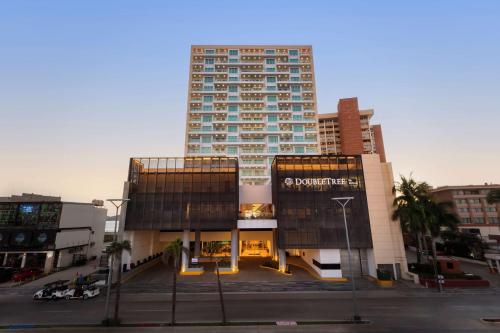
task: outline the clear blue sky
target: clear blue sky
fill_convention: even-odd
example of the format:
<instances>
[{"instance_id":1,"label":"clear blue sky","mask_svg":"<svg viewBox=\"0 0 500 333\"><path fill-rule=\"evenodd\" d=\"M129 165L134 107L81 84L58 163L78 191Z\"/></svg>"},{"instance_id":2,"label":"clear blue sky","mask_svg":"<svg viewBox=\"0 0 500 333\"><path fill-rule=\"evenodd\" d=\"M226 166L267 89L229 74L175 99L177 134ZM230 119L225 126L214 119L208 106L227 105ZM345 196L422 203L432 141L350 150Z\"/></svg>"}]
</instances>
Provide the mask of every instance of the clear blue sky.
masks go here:
<instances>
[{"instance_id":1,"label":"clear blue sky","mask_svg":"<svg viewBox=\"0 0 500 333\"><path fill-rule=\"evenodd\" d=\"M500 182L500 1L380 1L110 1L0 1L0 195L25 192L59 195L68 200L86 200L118 196L127 174L128 158L133 156L183 155L189 52L191 44L312 44L314 50L319 113L335 112L338 98L358 96L361 108L375 108L374 122L382 123L387 155L393 163L395 175L413 173L417 179L427 181L433 185Z\"/></svg>"}]
</instances>

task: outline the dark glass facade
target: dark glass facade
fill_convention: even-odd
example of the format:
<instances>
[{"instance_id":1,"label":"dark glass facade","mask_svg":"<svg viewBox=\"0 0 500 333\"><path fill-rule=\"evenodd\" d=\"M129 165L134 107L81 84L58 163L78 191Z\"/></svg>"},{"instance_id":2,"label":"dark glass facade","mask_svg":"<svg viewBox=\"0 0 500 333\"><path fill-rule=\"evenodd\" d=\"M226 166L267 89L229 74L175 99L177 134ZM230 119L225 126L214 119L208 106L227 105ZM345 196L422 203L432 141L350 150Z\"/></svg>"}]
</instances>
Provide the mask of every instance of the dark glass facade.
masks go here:
<instances>
[{"instance_id":1,"label":"dark glass facade","mask_svg":"<svg viewBox=\"0 0 500 333\"><path fill-rule=\"evenodd\" d=\"M237 227L239 203L238 166L237 159L222 157L189 157L184 158L134 158L130 159L129 176L129 197L130 201L127 206L125 230L160 230L165 231L194 230L230 230Z\"/></svg>"},{"instance_id":2,"label":"dark glass facade","mask_svg":"<svg viewBox=\"0 0 500 333\"><path fill-rule=\"evenodd\" d=\"M58 230L63 204L60 202L43 202L39 203L35 202L2 202L0 205L0 250L49 250L54 248L55 237Z\"/></svg>"},{"instance_id":3,"label":"dark glass facade","mask_svg":"<svg viewBox=\"0 0 500 333\"><path fill-rule=\"evenodd\" d=\"M276 156L272 165L273 202L276 208L276 215L278 226L278 242L279 248L292 248L315 249L346 248L345 230L342 207L330 198L335 197L355 197L346 207L346 212L351 248L372 248L372 243L361 156L316 155L310 156L298 156Z\"/></svg>"}]
</instances>

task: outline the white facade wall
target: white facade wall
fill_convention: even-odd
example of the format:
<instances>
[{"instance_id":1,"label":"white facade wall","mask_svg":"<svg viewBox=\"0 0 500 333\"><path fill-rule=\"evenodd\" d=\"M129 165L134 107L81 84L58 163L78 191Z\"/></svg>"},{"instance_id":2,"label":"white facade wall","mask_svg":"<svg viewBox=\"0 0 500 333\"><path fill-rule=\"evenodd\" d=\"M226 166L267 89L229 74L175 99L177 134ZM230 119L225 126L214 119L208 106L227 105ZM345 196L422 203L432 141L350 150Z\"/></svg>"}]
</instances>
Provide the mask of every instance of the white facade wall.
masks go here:
<instances>
[{"instance_id":1,"label":"white facade wall","mask_svg":"<svg viewBox=\"0 0 500 333\"><path fill-rule=\"evenodd\" d=\"M315 265L314 266L313 260L314 260L321 264L341 264L340 249L301 249L299 251L302 258L310 267L314 269L319 276L323 278L342 278L342 269L329 270L321 269ZM349 263L344 263L347 265Z\"/></svg>"},{"instance_id":2,"label":"white facade wall","mask_svg":"<svg viewBox=\"0 0 500 333\"><path fill-rule=\"evenodd\" d=\"M372 271L380 265L391 265L400 264L401 270L403 274L407 271L407 266L402 235L400 227L399 221L392 221L391 217L393 196L392 191L393 183L391 163L381 163L378 154L370 154L368 155L362 155L366 191L373 245L373 254L374 266L370 267L370 260L371 254L368 250L369 267L370 275L376 277L376 272Z\"/></svg>"}]
</instances>

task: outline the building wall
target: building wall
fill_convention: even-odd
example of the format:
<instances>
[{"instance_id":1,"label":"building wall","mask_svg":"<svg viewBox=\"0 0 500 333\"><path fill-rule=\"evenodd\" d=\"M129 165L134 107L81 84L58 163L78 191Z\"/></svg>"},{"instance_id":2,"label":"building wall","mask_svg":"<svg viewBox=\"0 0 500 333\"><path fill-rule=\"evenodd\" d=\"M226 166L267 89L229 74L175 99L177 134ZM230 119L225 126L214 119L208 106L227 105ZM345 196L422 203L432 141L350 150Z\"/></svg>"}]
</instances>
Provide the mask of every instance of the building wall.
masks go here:
<instances>
[{"instance_id":1,"label":"building wall","mask_svg":"<svg viewBox=\"0 0 500 333\"><path fill-rule=\"evenodd\" d=\"M360 117L357 98L347 98L345 99L340 99L338 105L338 118L342 151L342 154L347 155L359 155L363 154L363 144L361 126Z\"/></svg>"},{"instance_id":2,"label":"building wall","mask_svg":"<svg viewBox=\"0 0 500 333\"><path fill-rule=\"evenodd\" d=\"M240 204L272 204L272 187L269 183L268 185L240 185L239 190L239 198Z\"/></svg>"},{"instance_id":3,"label":"building wall","mask_svg":"<svg viewBox=\"0 0 500 333\"><path fill-rule=\"evenodd\" d=\"M299 251L302 258L309 266L315 270L317 274L323 278L340 278L343 276L342 271L343 269L348 270L347 262L345 268L341 266L341 257L339 249L304 249ZM317 266L314 262L321 264L328 264L330 265L335 264L340 267L337 269L322 269Z\"/></svg>"},{"instance_id":4,"label":"building wall","mask_svg":"<svg viewBox=\"0 0 500 333\"><path fill-rule=\"evenodd\" d=\"M392 265L399 264L403 273L407 271L407 267L403 241L399 221L392 221L391 217L393 196L392 191L393 184L392 167L390 163L381 163L378 154L366 155L362 155L367 199L368 203L373 245L373 254L370 250L367 258L373 260L374 266L369 265L370 271L370 275L376 276L374 270L380 265ZM373 255L373 259L369 258Z\"/></svg>"},{"instance_id":5,"label":"building wall","mask_svg":"<svg viewBox=\"0 0 500 333\"><path fill-rule=\"evenodd\" d=\"M380 161L384 163L387 162L386 159L385 150L382 133L381 125L377 124L376 125L372 125L373 134L375 143L375 149L377 153L380 157Z\"/></svg>"},{"instance_id":6,"label":"building wall","mask_svg":"<svg viewBox=\"0 0 500 333\"><path fill-rule=\"evenodd\" d=\"M319 142L317 137L316 98L312 47L307 45L234 45L230 46L204 45L193 45L191 51L186 132L185 156L216 156L225 155L238 157L240 161L240 184L268 184L270 180L270 167L273 156L277 154L314 154L319 152Z\"/></svg>"}]
</instances>

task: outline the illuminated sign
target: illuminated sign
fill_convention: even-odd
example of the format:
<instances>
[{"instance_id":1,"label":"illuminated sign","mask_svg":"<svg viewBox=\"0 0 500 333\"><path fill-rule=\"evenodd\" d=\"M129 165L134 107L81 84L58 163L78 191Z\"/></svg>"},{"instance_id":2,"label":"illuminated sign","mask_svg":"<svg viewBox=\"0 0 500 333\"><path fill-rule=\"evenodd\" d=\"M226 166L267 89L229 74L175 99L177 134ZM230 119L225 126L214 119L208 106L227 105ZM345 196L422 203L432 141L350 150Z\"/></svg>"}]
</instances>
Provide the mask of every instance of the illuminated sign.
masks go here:
<instances>
[{"instance_id":1,"label":"illuminated sign","mask_svg":"<svg viewBox=\"0 0 500 333\"><path fill-rule=\"evenodd\" d=\"M311 186L330 185L342 185L357 186L358 182L356 178L285 178L284 182L286 186L299 185Z\"/></svg>"}]
</instances>

